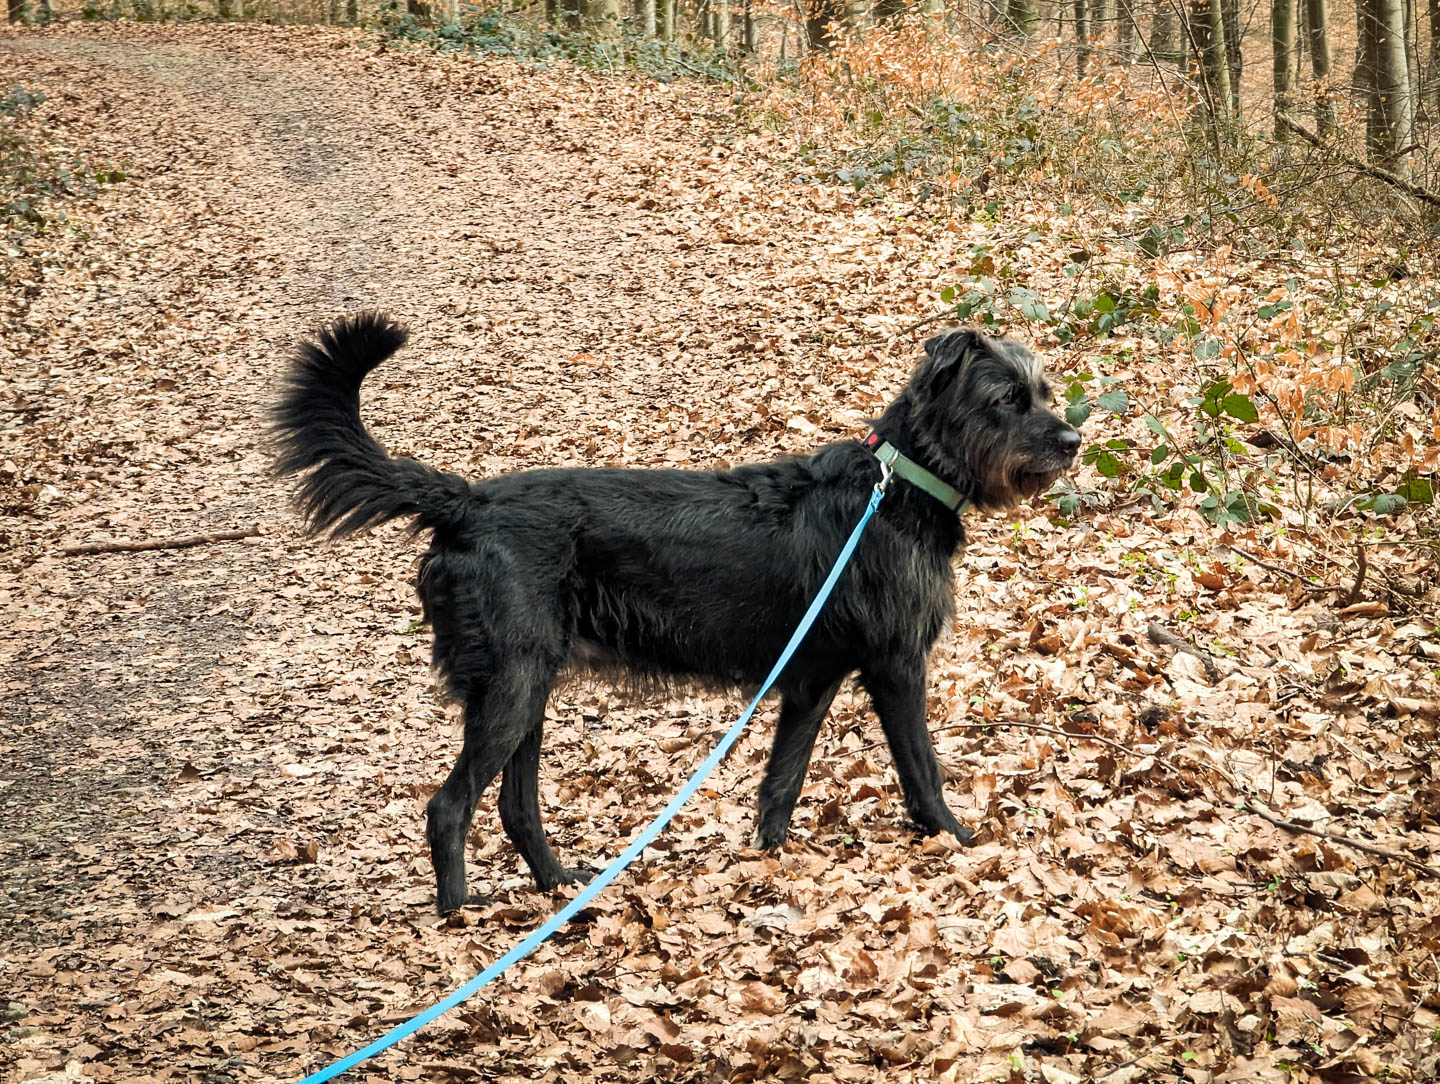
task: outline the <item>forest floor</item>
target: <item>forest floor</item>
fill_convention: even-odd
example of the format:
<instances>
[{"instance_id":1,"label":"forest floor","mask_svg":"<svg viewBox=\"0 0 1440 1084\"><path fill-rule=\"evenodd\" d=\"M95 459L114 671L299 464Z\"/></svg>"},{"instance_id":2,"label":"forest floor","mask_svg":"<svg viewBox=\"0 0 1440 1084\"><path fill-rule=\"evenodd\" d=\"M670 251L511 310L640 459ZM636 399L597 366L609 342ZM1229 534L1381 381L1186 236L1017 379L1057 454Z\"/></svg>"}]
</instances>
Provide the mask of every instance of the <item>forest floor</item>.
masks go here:
<instances>
[{"instance_id":1,"label":"forest floor","mask_svg":"<svg viewBox=\"0 0 1440 1084\"><path fill-rule=\"evenodd\" d=\"M396 525L335 546L304 539L265 463L263 413L297 334L344 309L380 305L411 325L412 344L365 384L364 416L390 448L474 477L547 464L714 466L854 437L907 376L924 332L873 342L921 317L944 269L968 262L971 224L911 226L837 188L775 181L716 90L378 48L372 35L309 28L73 26L0 35L0 85L44 91L47 132L88 161L122 166L127 177L72 209L73 224L8 253L15 291L0 302L0 497L0 1077L14 1081L293 1080L431 1004L552 914L561 896L535 893L484 799L471 841L471 885L494 899L448 923L436 919L422 811L458 748L456 722L437 704L410 580L420 545ZM1065 523L1039 501L1005 517L975 518L957 571L958 619L933 658L931 717L953 808L981 834L965 849L915 837L865 699L846 690L831 714L784 854L746 848L770 710L660 842L574 925L466 1004L356 1073L372 1079L1137 1081L1434 1080L1440 1065L1440 882L1435 871L1437 637L1377 584L1271 530L1218 531L1197 514L1122 502ZM740 700L699 694L647 699L601 685L558 693L548 711L541 806L561 858L600 866L659 809L739 710ZM63 556L62 546L256 527L258 536L186 549ZM1061 374L1088 362L1077 350L1046 359ZM1178 654L1150 626L1199 645ZM1313 830L1279 829L1257 809Z\"/></svg>"}]
</instances>

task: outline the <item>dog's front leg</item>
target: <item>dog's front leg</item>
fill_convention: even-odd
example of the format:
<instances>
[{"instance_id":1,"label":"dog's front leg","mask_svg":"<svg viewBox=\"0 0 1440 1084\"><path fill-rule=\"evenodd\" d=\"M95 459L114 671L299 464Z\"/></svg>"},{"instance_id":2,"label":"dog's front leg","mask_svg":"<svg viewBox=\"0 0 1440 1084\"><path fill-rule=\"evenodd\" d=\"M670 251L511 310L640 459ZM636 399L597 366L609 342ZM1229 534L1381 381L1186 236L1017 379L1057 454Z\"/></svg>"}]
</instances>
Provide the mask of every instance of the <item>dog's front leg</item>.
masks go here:
<instances>
[{"instance_id":1,"label":"dog's front leg","mask_svg":"<svg viewBox=\"0 0 1440 1084\"><path fill-rule=\"evenodd\" d=\"M928 729L925 710L926 677L924 660L916 662L898 661L862 670L862 681L870 694L895 762L909 815L926 834L950 832L961 842L968 841L974 834L962 826L946 806L942 791L942 779Z\"/></svg>"},{"instance_id":2,"label":"dog's front leg","mask_svg":"<svg viewBox=\"0 0 1440 1084\"><path fill-rule=\"evenodd\" d=\"M795 804L801 791L819 728L840 686L840 678L818 686L786 690L765 776L760 788L755 842L757 847L768 849L778 848L784 843Z\"/></svg>"}]
</instances>

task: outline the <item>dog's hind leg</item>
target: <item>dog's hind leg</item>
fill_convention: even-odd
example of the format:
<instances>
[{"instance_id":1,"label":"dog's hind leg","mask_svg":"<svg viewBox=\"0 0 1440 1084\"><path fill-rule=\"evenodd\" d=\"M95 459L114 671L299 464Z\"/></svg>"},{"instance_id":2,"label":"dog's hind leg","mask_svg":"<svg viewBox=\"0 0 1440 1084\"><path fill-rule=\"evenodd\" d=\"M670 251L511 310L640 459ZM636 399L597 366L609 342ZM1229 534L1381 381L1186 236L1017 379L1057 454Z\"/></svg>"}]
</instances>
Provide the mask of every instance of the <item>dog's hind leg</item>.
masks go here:
<instances>
[{"instance_id":1,"label":"dog's hind leg","mask_svg":"<svg viewBox=\"0 0 1440 1084\"><path fill-rule=\"evenodd\" d=\"M539 890L547 891L561 884L590 879L588 872L563 868L550 848L543 829L539 804L538 774L543 722L538 717L504 768L499 799L499 813L506 833L531 870Z\"/></svg>"},{"instance_id":2,"label":"dog's hind leg","mask_svg":"<svg viewBox=\"0 0 1440 1084\"><path fill-rule=\"evenodd\" d=\"M755 838L756 846L768 849L781 847L787 833L794 807L801 791L820 726L840 686L841 679L786 691L784 696L775 739L759 794L757 826Z\"/></svg>"},{"instance_id":3,"label":"dog's hind leg","mask_svg":"<svg viewBox=\"0 0 1440 1084\"><path fill-rule=\"evenodd\" d=\"M463 748L447 779L427 805L427 835L437 882L437 910L443 914L459 909L465 902L465 844L474 809L484 790L520 750L542 716L552 681L522 665L495 674L485 688L466 698ZM538 759L538 733L535 754Z\"/></svg>"},{"instance_id":4,"label":"dog's hind leg","mask_svg":"<svg viewBox=\"0 0 1440 1084\"><path fill-rule=\"evenodd\" d=\"M927 726L925 668L923 661L918 664L897 663L882 668L873 667L862 670L862 682L870 694L895 762L909 815L926 835L950 831L962 842L968 841L974 833L962 827L944 802L941 774Z\"/></svg>"}]
</instances>

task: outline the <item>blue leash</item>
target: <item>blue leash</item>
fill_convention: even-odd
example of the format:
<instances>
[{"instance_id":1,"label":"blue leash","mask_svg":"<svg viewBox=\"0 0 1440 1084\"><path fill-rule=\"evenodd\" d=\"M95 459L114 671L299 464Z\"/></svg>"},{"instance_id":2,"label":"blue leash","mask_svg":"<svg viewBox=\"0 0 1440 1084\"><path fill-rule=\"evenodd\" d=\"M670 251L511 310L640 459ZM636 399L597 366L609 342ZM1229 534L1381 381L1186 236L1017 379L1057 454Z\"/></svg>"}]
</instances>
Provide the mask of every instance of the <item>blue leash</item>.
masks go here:
<instances>
[{"instance_id":1,"label":"blue leash","mask_svg":"<svg viewBox=\"0 0 1440 1084\"><path fill-rule=\"evenodd\" d=\"M882 462L882 479L874 487L868 506L849 537L825 581L763 684L741 716L658 816L631 842L629 846L556 914L487 968L436 1004L398 1026L365 1047L304 1078L298 1084L322 1084L392 1046L467 999L520 960L529 955L589 903L641 854L716 768L740 736L764 695L769 691L812 626L856 548L863 531L880 504L893 472Z\"/></svg>"}]
</instances>

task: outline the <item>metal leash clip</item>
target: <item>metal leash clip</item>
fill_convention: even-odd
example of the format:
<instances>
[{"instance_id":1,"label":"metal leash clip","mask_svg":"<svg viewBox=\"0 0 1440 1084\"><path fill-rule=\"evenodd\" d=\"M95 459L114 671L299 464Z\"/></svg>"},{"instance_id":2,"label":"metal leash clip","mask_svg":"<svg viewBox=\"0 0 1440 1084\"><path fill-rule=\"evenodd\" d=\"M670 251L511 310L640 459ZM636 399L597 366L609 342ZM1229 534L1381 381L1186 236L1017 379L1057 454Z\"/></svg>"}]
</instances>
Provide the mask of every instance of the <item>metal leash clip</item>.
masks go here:
<instances>
[{"instance_id":1,"label":"metal leash clip","mask_svg":"<svg viewBox=\"0 0 1440 1084\"><path fill-rule=\"evenodd\" d=\"M882 459L877 459L881 467L882 475L880 480L875 484L874 492L877 496L885 493L894 475L894 471L890 463Z\"/></svg>"}]
</instances>

